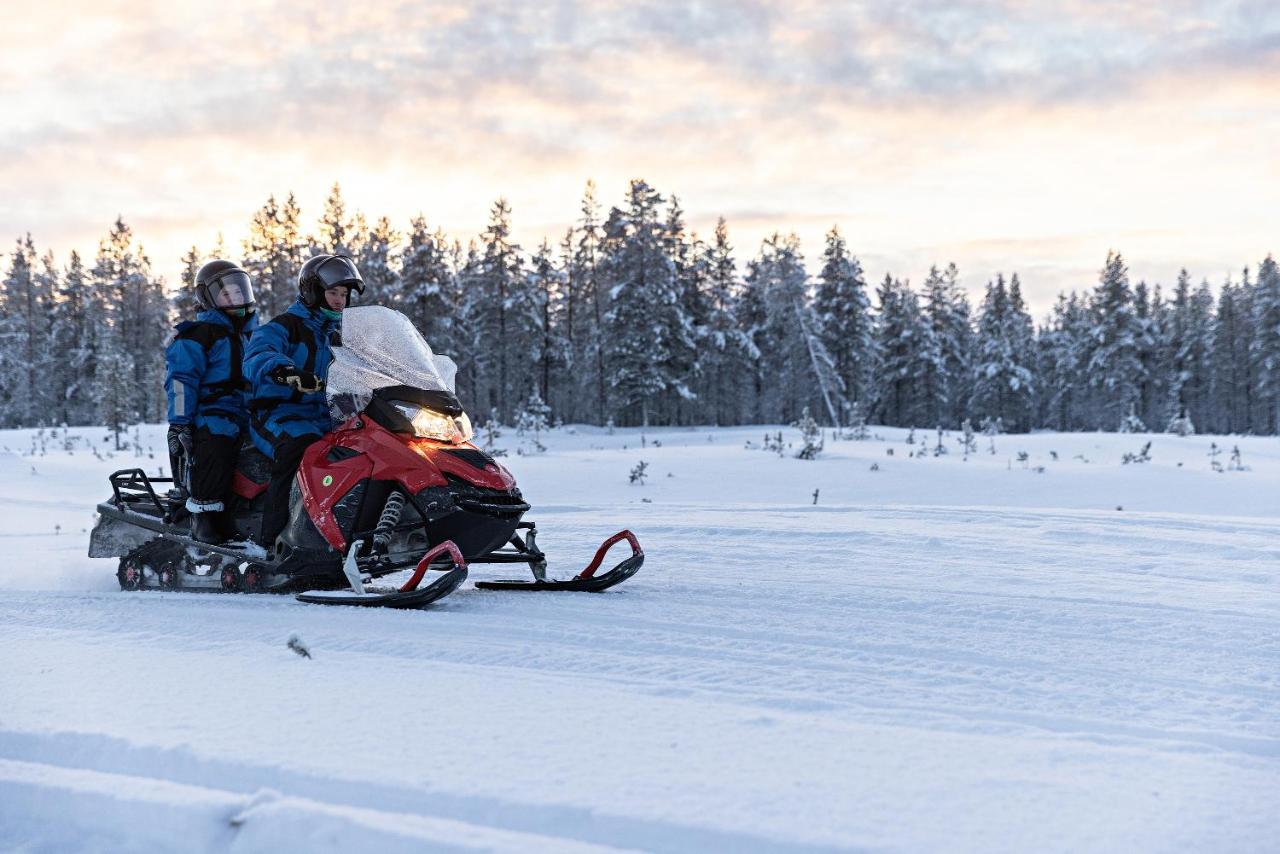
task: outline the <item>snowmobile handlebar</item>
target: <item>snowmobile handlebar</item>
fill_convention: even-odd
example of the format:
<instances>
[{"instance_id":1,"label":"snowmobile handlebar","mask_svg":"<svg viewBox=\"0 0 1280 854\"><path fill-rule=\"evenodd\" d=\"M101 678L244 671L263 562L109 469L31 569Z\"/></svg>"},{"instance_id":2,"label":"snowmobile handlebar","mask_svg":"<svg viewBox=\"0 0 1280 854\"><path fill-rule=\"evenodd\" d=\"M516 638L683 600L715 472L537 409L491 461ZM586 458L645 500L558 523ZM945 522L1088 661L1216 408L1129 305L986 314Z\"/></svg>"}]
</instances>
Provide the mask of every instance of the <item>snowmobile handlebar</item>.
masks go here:
<instances>
[{"instance_id":1,"label":"snowmobile handlebar","mask_svg":"<svg viewBox=\"0 0 1280 854\"><path fill-rule=\"evenodd\" d=\"M633 556L643 556L643 551L636 537L630 530L624 529L605 540L598 549L591 563L575 578L582 579L591 578L599 568L611 547L624 539L628 541L632 548Z\"/></svg>"}]
</instances>

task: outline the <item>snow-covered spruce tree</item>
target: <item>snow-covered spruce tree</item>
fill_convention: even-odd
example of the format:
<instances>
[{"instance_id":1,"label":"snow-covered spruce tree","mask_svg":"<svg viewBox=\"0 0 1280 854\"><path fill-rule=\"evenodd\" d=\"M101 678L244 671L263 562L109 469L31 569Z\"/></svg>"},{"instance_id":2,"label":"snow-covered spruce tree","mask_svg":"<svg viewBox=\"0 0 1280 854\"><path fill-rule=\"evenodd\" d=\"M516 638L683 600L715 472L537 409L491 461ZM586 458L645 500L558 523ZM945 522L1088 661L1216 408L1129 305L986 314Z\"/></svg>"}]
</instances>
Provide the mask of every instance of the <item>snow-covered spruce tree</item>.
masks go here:
<instances>
[{"instance_id":1,"label":"snow-covered spruce tree","mask_svg":"<svg viewBox=\"0 0 1280 854\"><path fill-rule=\"evenodd\" d=\"M1256 424L1259 431L1274 435L1280 431L1280 267L1269 254L1259 267L1253 294L1254 333L1251 344L1251 361L1254 367L1256 387Z\"/></svg>"},{"instance_id":2,"label":"snow-covered spruce tree","mask_svg":"<svg viewBox=\"0 0 1280 854\"><path fill-rule=\"evenodd\" d=\"M777 420L773 413L767 409L766 390L771 369L765 334L768 317L766 298L768 276L760 272L758 260L748 261L747 270L735 308L738 328L743 335L746 345L740 366L739 379L736 390L739 394L737 410L739 423L769 423Z\"/></svg>"},{"instance_id":3,"label":"snow-covered spruce tree","mask_svg":"<svg viewBox=\"0 0 1280 854\"><path fill-rule=\"evenodd\" d=\"M1093 330L1087 365L1087 373L1094 396L1090 426L1096 429L1114 430L1138 402L1141 367L1138 351L1138 331L1128 279L1128 272L1120 253L1110 252L1093 296L1091 309Z\"/></svg>"},{"instance_id":4,"label":"snow-covered spruce tree","mask_svg":"<svg viewBox=\"0 0 1280 854\"><path fill-rule=\"evenodd\" d=\"M1167 400L1167 378L1162 366L1168 354L1167 329L1167 316L1157 286L1154 296L1145 281L1140 281L1134 288L1134 311L1136 319L1136 333L1135 338L1140 369L1138 381L1138 401L1135 411L1146 424L1158 424L1165 417Z\"/></svg>"},{"instance_id":5,"label":"snow-covered spruce tree","mask_svg":"<svg viewBox=\"0 0 1280 854\"><path fill-rule=\"evenodd\" d=\"M324 209L318 224L317 234L309 239L311 254L321 253L345 254L354 257L360 247L363 216L348 217L339 182L335 182L325 202Z\"/></svg>"},{"instance_id":6,"label":"snow-covered spruce tree","mask_svg":"<svg viewBox=\"0 0 1280 854\"><path fill-rule=\"evenodd\" d=\"M561 335L565 276L556 266L549 244L544 240L533 259L527 274L526 291L528 302L525 310L529 312L536 331L535 346L537 352L535 362L537 392L539 402L550 400L554 375L564 365L566 344Z\"/></svg>"},{"instance_id":7,"label":"snow-covered spruce tree","mask_svg":"<svg viewBox=\"0 0 1280 854\"><path fill-rule=\"evenodd\" d=\"M460 356L457 319L460 299L457 276L452 264L452 249L442 230L431 232L424 217L419 215L411 221L407 244L400 254L400 275L394 291L386 295L390 304L407 316L421 333L435 352Z\"/></svg>"},{"instance_id":8,"label":"snow-covered spruce tree","mask_svg":"<svg viewBox=\"0 0 1280 854\"><path fill-rule=\"evenodd\" d=\"M891 426L916 426L927 423L930 408L928 387L924 378L937 369L936 352L930 326L909 283L887 274L877 291L880 306L878 329L879 378L878 409L882 422Z\"/></svg>"},{"instance_id":9,"label":"snow-covered spruce tree","mask_svg":"<svg viewBox=\"0 0 1280 854\"><path fill-rule=\"evenodd\" d=\"M96 373L96 350L101 331L101 299L90 286L79 254L73 251L62 279L54 309L51 335L53 351L58 355L52 372L55 395L53 409L55 421L72 425L86 425L96 422L96 406L91 391Z\"/></svg>"},{"instance_id":10,"label":"snow-covered spruce tree","mask_svg":"<svg viewBox=\"0 0 1280 854\"><path fill-rule=\"evenodd\" d=\"M571 350L573 382L568 407L560 411L569 421L588 420L601 425L608 418L607 381L605 362L605 333L609 302L608 290L601 282L600 255L603 236L594 182L588 180L580 208L580 218L573 232L571 257L567 265L567 301L565 311L566 326L565 337Z\"/></svg>"},{"instance_id":11,"label":"snow-covered spruce tree","mask_svg":"<svg viewBox=\"0 0 1280 854\"><path fill-rule=\"evenodd\" d=\"M754 346L738 324L737 305L739 286L726 223L720 217L715 230L714 242L702 250L707 273L705 281L706 327L704 350L702 356L703 378L699 393L706 405L705 410L712 424L739 424L743 416L739 407L740 389L748 363L753 360Z\"/></svg>"},{"instance_id":12,"label":"snow-covered spruce tree","mask_svg":"<svg viewBox=\"0 0 1280 854\"><path fill-rule=\"evenodd\" d=\"M671 374L672 336L680 331L671 327L684 325L684 319L671 316L679 310L678 289L674 264L664 242L665 227L658 217L662 196L641 179L630 184L626 213L614 208L605 226L604 282L608 285L611 305L607 316L607 360L611 410L617 423L647 426L658 413L657 402L683 378Z\"/></svg>"},{"instance_id":13,"label":"snow-covered spruce tree","mask_svg":"<svg viewBox=\"0 0 1280 854\"><path fill-rule=\"evenodd\" d=\"M1033 378L1024 339L1025 310L1018 312L1001 273L994 282L988 283L978 319L972 409L979 419L1000 419L1005 429L1019 431L1030 430L1029 415L1032 410Z\"/></svg>"},{"instance_id":14,"label":"snow-covered spruce tree","mask_svg":"<svg viewBox=\"0 0 1280 854\"><path fill-rule=\"evenodd\" d=\"M1166 420L1173 420L1185 413L1195 423L1204 423L1208 420L1209 390L1209 356L1212 346L1212 296L1206 281L1199 289L1192 290L1188 272L1183 268L1178 278L1170 313L1168 346L1169 362L1164 368L1167 379L1167 398L1163 414Z\"/></svg>"},{"instance_id":15,"label":"snow-covered spruce tree","mask_svg":"<svg viewBox=\"0 0 1280 854\"><path fill-rule=\"evenodd\" d=\"M199 302L193 285L199 270L205 261L197 247L193 245L181 258L182 267L177 289L170 294L170 315L175 324L184 321L194 321L200 310ZM258 302L258 312L263 313L262 320L267 320L274 315L266 314L255 278L254 285L255 298Z\"/></svg>"},{"instance_id":16,"label":"snow-covered spruce tree","mask_svg":"<svg viewBox=\"0 0 1280 854\"><path fill-rule=\"evenodd\" d=\"M802 409L800 418L792 425L801 431L801 449L797 452L796 457L803 460L815 460L824 448L824 440L822 430L819 424L811 415L807 406Z\"/></svg>"},{"instance_id":17,"label":"snow-covered spruce tree","mask_svg":"<svg viewBox=\"0 0 1280 854\"><path fill-rule=\"evenodd\" d=\"M103 340L103 346L98 350L92 388L92 396L97 412L98 419L113 434L115 451L122 450L121 435L125 433L129 425L139 420L139 411L135 408L131 377L135 372L135 360L124 350L120 336L108 335Z\"/></svg>"},{"instance_id":18,"label":"snow-covered spruce tree","mask_svg":"<svg viewBox=\"0 0 1280 854\"><path fill-rule=\"evenodd\" d=\"M402 236L393 228L388 218L384 216L379 218L371 229L364 234L354 258L366 286L365 294L358 298L367 303L385 303L391 301L399 290L399 271L397 263ZM353 293L353 302L357 297Z\"/></svg>"},{"instance_id":19,"label":"snow-covered spruce tree","mask_svg":"<svg viewBox=\"0 0 1280 854\"><path fill-rule=\"evenodd\" d=\"M1073 293L1069 296L1060 294L1051 312L1047 325L1042 328L1039 337L1041 353L1039 379L1042 384L1040 396L1042 424L1056 430L1076 429L1078 422L1078 410L1082 403L1081 390L1083 386L1083 350L1087 335L1085 310L1077 294Z\"/></svg>"},{"instance_id":20,"label":"snow-covered spruce tree","mask_svg":"<svg viewBox=\"0 0 1280 854\"><path fill-rule=\"evenodd\" d=\"M121 219L117 219L106 238L102 240L90 275L91 285L101 299L100 308L94 322L101 324L100 356L95 377L101 377L105 355L113 355L112 366L127 364L131 367L131 402L124 410L113 403L113 413L129 412L133 417L151 421L162 421L165 415L164 374L164 345L171 331L169 304L162 281L152 277L149 260L140 246L134 244L132 231Z\"/></svg>"},{"instance_id":21,"label":"snow-covered spruce tree","mask_svg":"<svg viewBox=\"0 0 1280 854\"><path fill-rule=\"evenodd\" d=\"M776 234L763 242L760 257L752 264L749 278L762 283L766 318L759 345L765 369L764 399L766 411L774 414L776 420L796 422L806 406L819 411L834 425L839 423L844 407L844 388L833 362L820 337L819 325L808 296L807 276L797 237L793 234L784 238Z\"/></svg>"},{"instance_id":22,"label":"snow-covered spruce tree","mask_svg":"<svg viewBox=\"0 0 1280 854\"><path fill-rule=\"evenodd\" d=\"M1022 295L1019 277L1015 271L1011 276L1008 289L1010 316L1009 320L1011 348L1015 361L1026 369L1029 377L1025 394L1018 397L1021 409L1015 413L1017 429L1030 430L1034 425L1035 400L1038 392L1035 385L1035 337L1034 324ZM1012 426L1009 418L1005 416L1006 425Z\"/></svg>"},{"instance_id":23,"label":"snow-covered spruce tree","mask_svg":"<svg viewBox=\"0 0 1280 854\"><path fill-rule=\"evenodd\" d=\"M462 314L471 339L465 358L475 366L476 407L482 409L496 409L503 419L513 417L522 390L528 388L533 377L538 337L528 290L528 280L519 247L511 242L511 210L505 199L498 199L492 208L490 223L482 235L478 268L467 277L462 294Z\"/></svg>"},{"instance_id":24,"label":"snow-covered spruce tree","mask_svg":"<svg viewBox=\"0 0 1280 854\"><path fill-rule=\"evenodd\" d=\"M665 248L672 262L675 276L671 302L666 308L666 315L673 324L668 330L667 354L664 372L670 379L661 401L661 417L664 422L676 424L696 422L701 405L695 390L702 373L700 344L705 333L707 309L703 298L707 271L697 237L687 235L678 198L673 195L669 202L663 237Z\"/></svg>"},{"instance_id":25,"label":"snow-covered spruce tree","mask_svg":"<svg viewBox=\"0 0 1280 854\"><path fill-rule=\"evenodd\" d=\"M550 429L551 408L546 404L536 388L516 411L515 424L517 435L526 439L518 453L525 454L536 454L545 452L546 448L541 441L542 435Z\"/></svg>"},{"instance_id":26,"label":"snow-covered spruce tree","mask_svg":"<svg viewBox=\"0 0 1280 854\"><path fill-rule=\"evenodd\" d=\"M836 373L843 383L845 399L850 403L859 402L865 414L875 403L877 358L875 324L871 311L864 274L858 259L849 252L844 238L835 226L827 233L822 268L818 276L813 302L823 344L832 358Z\"/></svg>"},{"instance_id":27,"label":"snow-covered spruce tree","mask_svg":"<svg viewBox=\"0 0 1280 854\"><path fill-rule=\"evenodd\" d=\"M248 236L242 243L243 256L242 265L252 278L259 315L264 322L283 312L295 300L298 271L308 252L300 233L300 211L294 197L291 193L283 204L278 203L273 194L252 217ZM200 262L193 260L197 254L194 248L182 261L198 270Z\"/></svg>"},{"instance_id":28,"label":"snow-covered spruce tree","mask_svg":"<svg viewBox=\"0 0 1280 854\"><path fill-rule=\"evenodd\" d=\"M1212 349L1210 354L1211 370L1211 405L1212 421L1206 426L1210 432L1223 433L1244 432L1249 426L1248 352L1250 323L1247 315L1243 315L1240 300L1243 291L1228 278L1220 292L1215 315Z\"/></svg>"},{"instance_id":29,"label":"snow-covered spruce tree","mask_svg":"<svg viewBox=\"0 0 1280 854\"><path fill-rule=\"evenodd\" d=\"M35 426L49 423L53 393L49 374L53 355L50 348L50 329L57 275L51 255L42 262L38 260L32 237L28 234L18 240L0 291L0 310L3 314L2 345L6 349L4 423L8 426Z\"/></svg>"},{"instance_id":30,"label":"snow-covered spruce tree","mask_svg":"<svg viewBox=\"0 0 1280 854\"><path fill-rule=\"evenodd\" d=\"M926 309L941 365L947 399L947 408L941 412L941 422L949 426L958 426L967 414L972 390L974 338L971 309L968 298L960 285L958 267L951 262L939 277L931 275L926 284Z\"/></svg>"}]
</instances>

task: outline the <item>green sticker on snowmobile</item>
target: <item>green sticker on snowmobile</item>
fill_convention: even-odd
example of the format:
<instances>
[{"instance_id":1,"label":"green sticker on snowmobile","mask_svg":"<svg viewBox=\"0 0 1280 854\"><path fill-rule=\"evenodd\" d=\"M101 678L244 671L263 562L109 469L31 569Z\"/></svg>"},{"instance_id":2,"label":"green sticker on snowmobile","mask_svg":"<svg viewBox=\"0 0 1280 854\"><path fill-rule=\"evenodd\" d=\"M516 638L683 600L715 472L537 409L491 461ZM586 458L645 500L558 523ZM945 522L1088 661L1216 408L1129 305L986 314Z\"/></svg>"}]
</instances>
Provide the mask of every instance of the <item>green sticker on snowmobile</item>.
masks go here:
<instances>
[{"instance_id":1,"label":"green sticker on snowmobile","mask_svg":"<svg viewBox=\"0 0 1280 854\"><path fill-rule=\"evenodd\" d=\"M332 475L325 475L322 481L323 486L328 487L332 485L333 481Z\"/></svg>"}]
</instances>

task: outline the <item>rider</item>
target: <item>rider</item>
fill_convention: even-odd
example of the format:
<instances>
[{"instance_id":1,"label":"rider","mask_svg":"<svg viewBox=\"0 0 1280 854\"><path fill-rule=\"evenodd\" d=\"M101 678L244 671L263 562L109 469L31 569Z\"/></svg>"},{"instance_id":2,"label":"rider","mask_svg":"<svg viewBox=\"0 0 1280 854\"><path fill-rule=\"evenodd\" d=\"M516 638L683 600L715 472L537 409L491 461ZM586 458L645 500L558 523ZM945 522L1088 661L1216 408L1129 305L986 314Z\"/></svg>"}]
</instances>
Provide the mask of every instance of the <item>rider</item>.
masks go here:
<instances>
[{"instance_id":1,"label":"rider","mask_svg":"<svg viewBox=\"0 0 1280 854\"><path fill-rule=\"evenodd\" d=\"M242 436L249 423L242 364L245 348L258 321L250 276L232 261L213 260L200 267L194 285L200 309L196 320L179 323L166 348L166 390L168 402L168 444L178 485L183 486L179 468L185 459L188 496L185 508L191 512L191 536L202 542L219 543L236 534L224 512L224 499L229 491Z\"/></svg>"},{"instance_id":2,"label":"rider","mask_svg":"<svg viewBox=\"0 0 1280 854\"><path fill-rule=\"evenodd\" d=\"M323 387L332 359L332 347L340 345L341 313L350 303L352 289L363 294L364 282L352 259L344 255L322 254L309 259L299 271L297 300L286 312L259 328L246 355L246 372L253 384L251 432L255 444L273 460L258 541L270 552L288 520L291 486L305 449L333 427Z\"/></svg>"}]
</instances>

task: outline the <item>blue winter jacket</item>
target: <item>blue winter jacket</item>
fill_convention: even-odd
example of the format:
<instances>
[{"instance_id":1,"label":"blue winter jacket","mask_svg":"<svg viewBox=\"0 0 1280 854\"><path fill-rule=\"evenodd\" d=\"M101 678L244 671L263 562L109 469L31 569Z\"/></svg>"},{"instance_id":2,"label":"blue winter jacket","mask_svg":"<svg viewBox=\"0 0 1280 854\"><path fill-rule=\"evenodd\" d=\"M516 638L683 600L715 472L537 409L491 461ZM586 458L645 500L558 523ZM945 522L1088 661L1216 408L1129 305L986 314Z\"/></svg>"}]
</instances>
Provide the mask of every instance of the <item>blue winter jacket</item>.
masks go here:
<instances>
[{"instance_id":1,"label":"blue winter jacket","mask_svg":"<svg viewBox=\"0 0 1280 854\"><path fill-rule=\"evenodd\" d=\"M310 434L325 434L334 426L330 415L325 392L304 394L276 382L270 375L281 366L310 371L322 379L326 378L332 359L331 336L340 332L340 321L327 318L317 309L309 309L298 300L286 312L260 327L254 335L246 355L245 370L253 388L250 406L253 411L251 433L256 446L274 458L274 444L284 439Z\"/></svg>"},{"instance_id":2,"label":"blue winter jacket","mask_svg":"<svg viewBox=\"0 0 1280 854\"><path fill-rule=\"evenodd\" d=\"M196 320L179 323L166 349L166 371L165 386L168 403L168 420L171 424L203 427L218 435L237 436L248 426L248 398L243 367L245 349L257 324L256 316L248 317L238 332L229 317L219 310L211 309L199 313Z\"/></svg>"}]
</instances>

